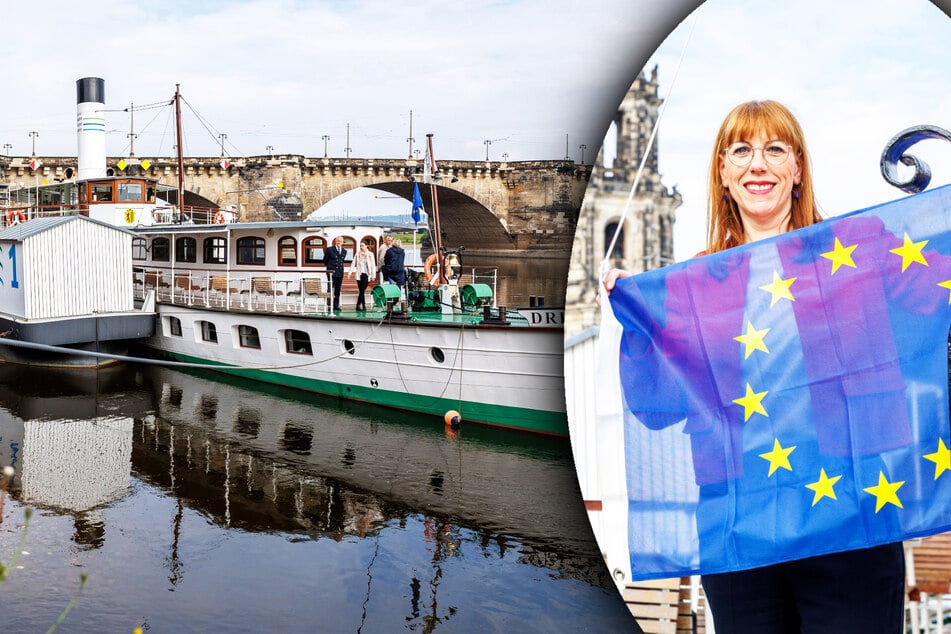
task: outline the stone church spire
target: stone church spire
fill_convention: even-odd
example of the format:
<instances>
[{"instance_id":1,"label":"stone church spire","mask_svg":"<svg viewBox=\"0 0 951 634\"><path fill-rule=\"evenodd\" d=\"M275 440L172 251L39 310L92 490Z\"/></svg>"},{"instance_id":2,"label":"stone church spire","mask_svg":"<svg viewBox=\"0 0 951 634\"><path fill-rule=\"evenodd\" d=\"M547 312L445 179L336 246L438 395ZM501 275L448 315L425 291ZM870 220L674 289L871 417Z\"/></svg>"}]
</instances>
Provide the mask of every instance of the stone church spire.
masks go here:
<instances>
[{"instance_id":1,"label":"stone church spire","mask_svg":"<svg viewBox=\"0 0 951 634\"><path fill-rule=\"evenodd\" d=\"M683 201L676 188L668 191L657 168L661 135L659 130L649 150L647 146L663 100L658 95L658 69L655 65L649 77L643 72L636 78L620 104L598 156L581 209L572 252L566 297L566 334L571 335L598 323L596 298L599 266L621 220L624 207L645 152L647 157L637 192L632 200L626 221L611 254L611 265L634 272L640 272L672 263L674 213Z\"/></svg>"}]
</instances>

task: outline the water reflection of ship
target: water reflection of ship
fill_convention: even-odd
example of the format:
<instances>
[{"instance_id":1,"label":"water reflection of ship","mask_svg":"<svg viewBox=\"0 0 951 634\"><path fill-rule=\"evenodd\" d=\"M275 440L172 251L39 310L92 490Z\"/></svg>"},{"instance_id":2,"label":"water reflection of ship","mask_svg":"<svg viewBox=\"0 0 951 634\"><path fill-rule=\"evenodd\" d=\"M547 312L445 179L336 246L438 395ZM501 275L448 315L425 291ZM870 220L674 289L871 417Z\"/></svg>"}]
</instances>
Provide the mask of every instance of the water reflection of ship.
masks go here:
<instances>
[{"instance_id":1,"label":"water reflection of ship","mask_svg":"<svg viewBox=\"0 0 951 634\"><path fill-rule=\"evenodd\" d=\"M431 420L362 405L354 416L351 403L311 396L305 404L299 392L261 386L236 379L210 381L164 368L147 371L155 397L155 415L134 421L132 464L137 476L157 486L172 489L177 496L221 524L246 530L295 532L315 538L371 535L389 522L402 522L417 513L441 525L465 527L477 533L483 554L499 557L510 541L517 541L520 561L601 585L603 570L586 521L565 441L472 427L464 429L461 437L448 437L442 426L434 429Z\"/></svg>"},{"instance_id":2,"label":"water reflection of ship","mask_svg":"<svg viewBox=\"0 0 951 634\"><path fill-rule=\"evenodd\" d=\"M101 369L43 370L0 363L0 460L0 464L14 466L16 475L11 483L12 493L25 504L72 515L74 523L73 541L83 549L102 546L106 533L100 509L126 496L130 484L129 464L131 459L134 399L124 397L126 413L114 414L109 395L124 386L129 387L134 379L116 368Z\"/></svg>"},{"instance_id":3,"label":"water reflection of ship","mask_svg":"<svg viewBox=\"0 0 951 634\"><path fill-rule=\"evenodd\" d=\"M515 547L520 561L601 586L603 571L581 506L566 441L470 426L455 436L428 418L313 396L304 403L300 392L233 379L211 381L164 368L120 366L100 370L40 371L0 364L0 462L18 468L11 493L23 502L73 516L76 531L73 539L83 547L100 547L106 535L101 510L129 493L131 474L177 496L179 521L173 521L173 544L168 563L173 584L181 573L177 547L182 513L187 505L221 525L249 530L295 533L306 539L372 537L386 524L427 521L451 531L468 528L466 548L479 549L485 557L499 558ZM434 540L442 557L448 557L459 542Z\"/></svg>"}]
</instances>

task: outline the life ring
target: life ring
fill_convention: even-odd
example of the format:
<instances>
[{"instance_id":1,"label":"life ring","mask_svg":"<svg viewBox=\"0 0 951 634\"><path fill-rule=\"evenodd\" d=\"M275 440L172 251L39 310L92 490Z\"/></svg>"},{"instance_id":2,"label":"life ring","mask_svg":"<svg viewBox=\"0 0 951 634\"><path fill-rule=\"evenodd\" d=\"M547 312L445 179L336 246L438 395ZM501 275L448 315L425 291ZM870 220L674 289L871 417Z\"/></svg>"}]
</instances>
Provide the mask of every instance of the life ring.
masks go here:
<instances>
[{"instance_id":1,"label":"life ring","mask_svg":"<svg viewBox=\"0 0 951 634\"><path fill-rule=\"evenodd\" d=\"M20 210L10 210L6 216L6 220L7 226L14 226L23 223L27 221L26 215Z\"/></svg>"},{"instance_id":2,"label":"life ring","mask_svg":"<svg viewBox=\"0 0 951 634\"><path fill-rule=\"evenodd\" d=\"M431 285L435 284L439 276L439 269L440 265L436 254L431 254L424 263L424 268L423 272L427 279L427 282Z\"/></svg>"},{"instance_id":3,"label":"life ring","mask_svg":"<svg viewBox=\"0 0 951 634\"><path fill-rule=\"evenodd\" d=\"M213 224L225 224L225 216L222 210L218 210L215 214L213 220Z\"/></svg>"}]
</instances>

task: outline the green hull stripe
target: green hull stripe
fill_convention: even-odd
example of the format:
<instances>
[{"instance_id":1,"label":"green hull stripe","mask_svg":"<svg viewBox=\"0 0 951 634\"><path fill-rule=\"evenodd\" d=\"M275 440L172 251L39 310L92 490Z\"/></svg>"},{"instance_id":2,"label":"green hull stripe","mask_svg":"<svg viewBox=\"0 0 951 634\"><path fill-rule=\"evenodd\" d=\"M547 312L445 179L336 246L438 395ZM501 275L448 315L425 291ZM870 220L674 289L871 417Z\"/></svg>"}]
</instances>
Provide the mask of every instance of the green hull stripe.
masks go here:
<instances>
[{"instance_id":1,"label":"green hull stripe","mask_svg":"<svg viewBox=\"0 0 951 634\"><path fill-rule=\"evenodd\" d=\"M416 395L370 387L341 384L334 382L288 375L262 370L238 369L222 364L222 369L229 373L246 378L328 395L350 400L360 401L437 416L442 419L448 410L460 411L463 422L472 422L527 431L564 436L568 435L567 413L497 405L435 397ZM205 359L153 348L161 356L175 360L193 363L215 363Z\"/></svg>"}]
</instances>

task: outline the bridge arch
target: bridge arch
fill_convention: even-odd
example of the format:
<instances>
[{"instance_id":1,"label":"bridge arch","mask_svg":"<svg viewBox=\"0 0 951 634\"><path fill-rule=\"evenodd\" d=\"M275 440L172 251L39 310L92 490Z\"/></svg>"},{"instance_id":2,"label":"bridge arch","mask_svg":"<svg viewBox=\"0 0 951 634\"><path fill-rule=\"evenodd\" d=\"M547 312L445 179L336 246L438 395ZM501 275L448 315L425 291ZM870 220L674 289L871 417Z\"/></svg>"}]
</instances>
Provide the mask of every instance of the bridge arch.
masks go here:
<instances>
[{"instance_id":1,"label":"bridge arch","mask_svg":"<svg viewBox=\"0 0 951 634\"><path fill-rule=\"evenodd\" d=\"M453 188L436 185L443 247L451 249L464 245L467 249L490 250L513 250L517 248L517 242L509 232L505 222L479 201ZM413 182L397 182L377 183L365 187L401 197L411 203L413 196ZM426 213L431 214L433 210L432 191L430 185L420 184L419 190Z\"/></svg>"}]
</instances>

